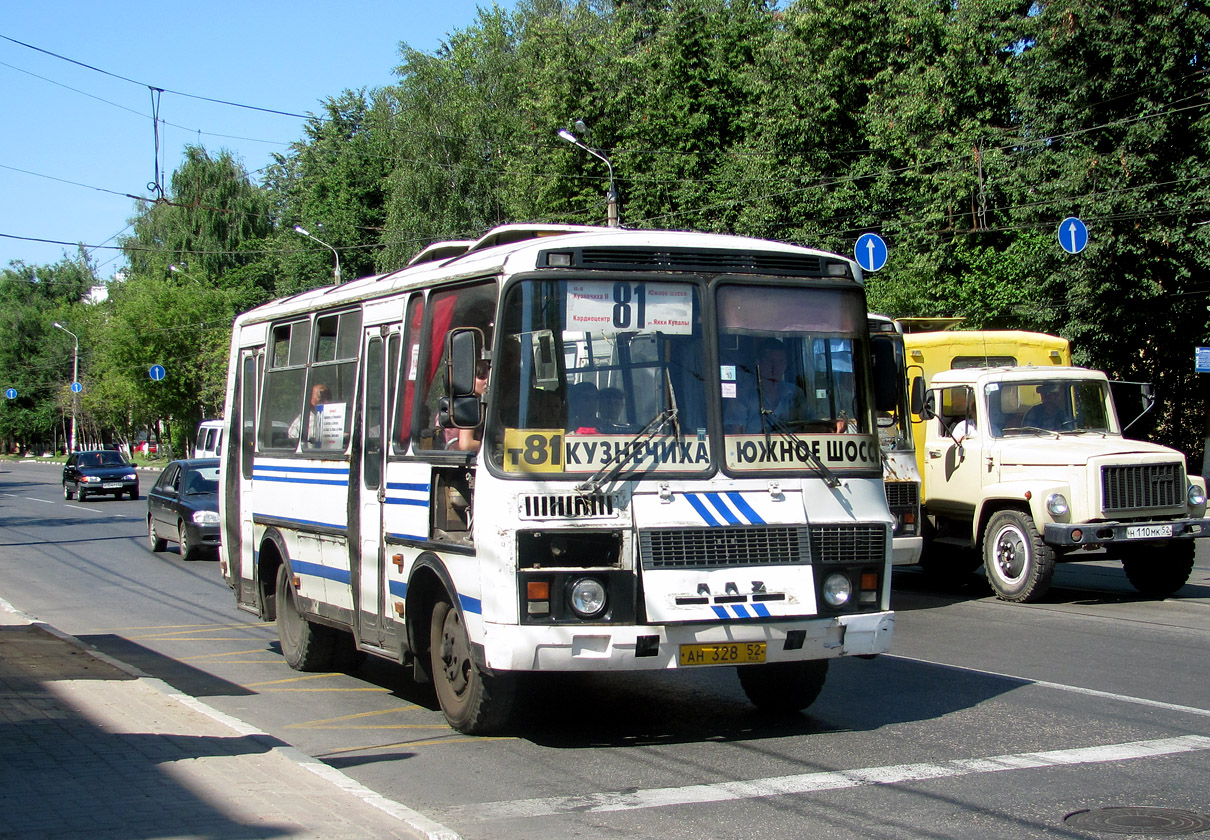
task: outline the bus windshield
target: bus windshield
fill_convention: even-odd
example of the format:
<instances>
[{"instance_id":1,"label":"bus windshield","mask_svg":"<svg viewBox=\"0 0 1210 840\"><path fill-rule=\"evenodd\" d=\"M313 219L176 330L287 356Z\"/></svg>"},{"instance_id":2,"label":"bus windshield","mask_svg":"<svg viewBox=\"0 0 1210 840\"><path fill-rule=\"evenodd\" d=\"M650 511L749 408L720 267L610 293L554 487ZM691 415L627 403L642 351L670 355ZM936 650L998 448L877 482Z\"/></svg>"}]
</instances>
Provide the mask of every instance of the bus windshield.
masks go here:
<instances>
[{"instance_id":1,"label":"bus windshield","mask_svg":"<svg viewBox=\"0 0 1210 840\"><path fill-rule=\"evenodd\" d=\"M699 472L710 468L704 339L700 289L694 284L640 280L550 280L518 282L510 288L502 306L493 379L490 458L505 471L575 474L580 477L603 470Z\"/></svg>"},{"instance_id":2,"label":"bus windshield","mask_svg":"<svg viewBox=\"0 0 1210 840\"><path fill-rule=\"evenodd\" d=\"M821 468L820 460L830 467L880 468L881 460L865 388L869 348L865 342L866 320L864 301L854 289L737 285L720 285L716 299L720 353L720 378L727 467L732 471Z\"/></svg>"}]
</instances>

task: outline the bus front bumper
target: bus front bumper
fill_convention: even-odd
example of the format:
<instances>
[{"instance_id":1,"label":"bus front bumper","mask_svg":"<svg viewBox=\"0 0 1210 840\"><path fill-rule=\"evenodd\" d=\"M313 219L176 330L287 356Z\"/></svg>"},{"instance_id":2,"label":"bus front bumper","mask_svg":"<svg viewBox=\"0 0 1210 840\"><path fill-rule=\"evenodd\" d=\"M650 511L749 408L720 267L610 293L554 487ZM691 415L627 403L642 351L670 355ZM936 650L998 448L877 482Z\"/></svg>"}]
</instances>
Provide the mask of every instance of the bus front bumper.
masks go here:
<instances>
[{"instance_id":1,"label":"bus front bumper","mask_svg":"<svg viewBox=\"0 0 1210 840\"><path fill-rule=\"evenodd\" d=\"M681 664L682 645L716 645L764 643L764 663L779 663L883 653L890 649L894 623L894 611L887 611L780 622L766 625L740 623L610 627L606 625L560 626L526 626L485 624L484 657L486 666L493 671L626 671L673 669L694 666Z\"/></svg>"}]
</instances>

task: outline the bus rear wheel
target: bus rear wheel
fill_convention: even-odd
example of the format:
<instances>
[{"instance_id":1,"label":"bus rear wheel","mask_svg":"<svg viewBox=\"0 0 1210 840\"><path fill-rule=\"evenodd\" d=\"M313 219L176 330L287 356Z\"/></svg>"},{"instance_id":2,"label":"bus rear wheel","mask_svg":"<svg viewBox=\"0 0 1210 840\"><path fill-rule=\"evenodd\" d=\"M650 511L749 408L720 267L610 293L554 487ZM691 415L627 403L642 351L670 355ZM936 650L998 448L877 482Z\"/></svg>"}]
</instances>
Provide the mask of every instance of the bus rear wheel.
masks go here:
<instances>
[{"instance_id":1,"label":"bus rear wheel","mask_svg":"<svg viewBox=\"0 0 1210 840\"><path fill-rule=\"evenodd\" d=\"M797 662L737 666L737 674L742 687L749 700L762 712L773 714L786 714L800 711L810 706L817 698L825 684L828 667L828 659Z\"/></svg>"},{"instance_id":2,"label":"bus rear wheel","mask_svg":"<svg viewBox=\"0 0 1210 840\"><path fill-rule=\"evenodd\" d=\"M333 661L337 631L329 627L313 623L303 616L298 606L288 567L283 563L278 569L276 583L276 621L282 653L291 668L302 671L322 671L330 669Z\"/></svg>"},{"instance_id":3,"label":"bus rear wheel","mask_svg":"<svg viewBox=\"0 0 1210 840\"><path fill-rule=\"evenodd\" d=\"M430 663L437 697L446 719L453 728L466 734L482 734L497 730L506 723L511 714L516 692L515 677L486 674L474 661L467 631L461 614L444 596L434 603L430 624Z\"/></svg>"}]
</instances>

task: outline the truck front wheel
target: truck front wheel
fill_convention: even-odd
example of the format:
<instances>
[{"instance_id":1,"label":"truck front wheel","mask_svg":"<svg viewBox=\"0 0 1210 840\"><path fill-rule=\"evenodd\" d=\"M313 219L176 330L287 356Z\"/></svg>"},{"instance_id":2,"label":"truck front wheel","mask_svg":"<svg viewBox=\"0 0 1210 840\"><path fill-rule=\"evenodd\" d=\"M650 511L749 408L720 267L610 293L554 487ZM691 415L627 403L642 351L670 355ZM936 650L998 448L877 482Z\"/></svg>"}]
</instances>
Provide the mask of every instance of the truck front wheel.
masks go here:
<instances>
[{"instance_id":1,"label":"truck front wheel","mask_svg":"<svg viewBox=\"0 0 1210 840\"><path fill-rule=\"evenodd\" d=\"M1116 545L1110 549L1110 556L1121 561L1127 577L1134 588L1144 595L1161 598L1173 594L1185 585L1194 567L1196 542L1192 539L1172 541L1162 548L1154 544Z\"/></svg>"},{"instance_id":2,"label":"truck front wheel","mask_svg":"<svg viewBox=\"0 0 1210 840\"><path fill-rule=\"evenodd\" d=\"M1054 550L1043 542L1030 516L1026 512L1011 509L999 511L991 516L983 535L983 562L989 582L999 599L1014 602L1030 602L1039 599L1049 588L1053 578L1056 556Z\"/></svg>"}]
</instances>

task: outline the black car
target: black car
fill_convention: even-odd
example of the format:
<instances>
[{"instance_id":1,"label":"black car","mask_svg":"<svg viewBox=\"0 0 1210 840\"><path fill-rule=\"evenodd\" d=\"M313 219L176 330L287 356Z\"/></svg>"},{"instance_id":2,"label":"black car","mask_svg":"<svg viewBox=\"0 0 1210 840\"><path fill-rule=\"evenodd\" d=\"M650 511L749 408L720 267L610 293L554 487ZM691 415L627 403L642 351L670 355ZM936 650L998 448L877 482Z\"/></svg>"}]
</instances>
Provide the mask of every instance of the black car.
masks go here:
<instances>
[{"instance_id":1,"label":"black car","mask_svg":"<svg viewBox=\"0 0 1210 840\"><path fill-rule=\"evenodd\" d=\"M135 466L116 450L85 450L71 453L64 467L62 480L65 500L77 498L81 501L92 495L111 495L118 498L127 493L132 500L139 499L139 481Z\"/></svg>"},{"instance_id":2,"label":"black car","mask_svg":"<svg viewBox=\"0 0 1210 840\"><path fill-rule=\"evenodd\" d=\"M219 458L177 460L169 463L147 495L148 505L147 521L149 545L153 552L163 551L170 540L178 542L181 557L187 561L206 554L215 555L220 542L220 534L218 512Z\"/></svg>"}]
</instances>

